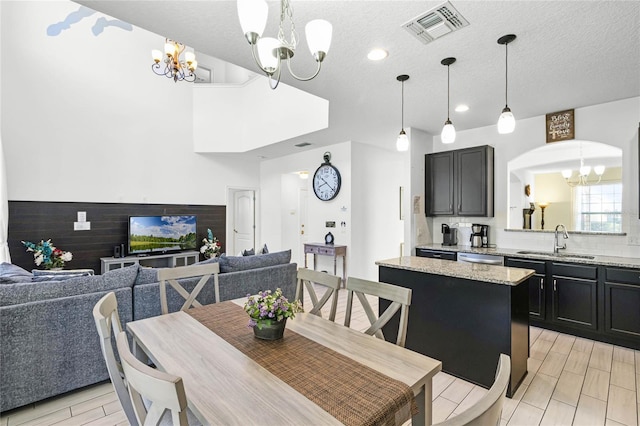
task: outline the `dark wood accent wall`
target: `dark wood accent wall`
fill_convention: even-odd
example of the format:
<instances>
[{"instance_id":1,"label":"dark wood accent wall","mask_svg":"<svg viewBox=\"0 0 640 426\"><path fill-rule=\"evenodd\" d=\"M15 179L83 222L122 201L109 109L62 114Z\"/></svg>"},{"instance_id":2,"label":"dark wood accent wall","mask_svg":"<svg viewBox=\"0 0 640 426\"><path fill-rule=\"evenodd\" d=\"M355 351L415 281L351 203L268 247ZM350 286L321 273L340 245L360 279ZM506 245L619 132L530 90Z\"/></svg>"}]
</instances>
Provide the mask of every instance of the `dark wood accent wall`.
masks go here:
<instances>
[{"instance_id":1,"label":"dark wood accent wall","mask_svg":"<svg viewBox=\"0 0 640 426\"><path fill-rule=\"evenodd\" d=\"M23 240L36 243L43 239L52 239L53 244L63 250L73 252L73 260L66 265L71 269L84 268L91 268L99 274L100 268L100 257L113 256L113 247L127 242L129 216L176 215L197 215L197 235L199 244L206 235L209 227L221 243L224 253L226 238L226 207L213 205L134 204L114 203L48 202L26 201L9 201L8 241L12 262L27 270L34 270L33 254L26 251L21 242ZM74 223L77 219L77 211L86 211L87 221L91 223L91 231L74 231Z\"/></svg>"}]
</instances>

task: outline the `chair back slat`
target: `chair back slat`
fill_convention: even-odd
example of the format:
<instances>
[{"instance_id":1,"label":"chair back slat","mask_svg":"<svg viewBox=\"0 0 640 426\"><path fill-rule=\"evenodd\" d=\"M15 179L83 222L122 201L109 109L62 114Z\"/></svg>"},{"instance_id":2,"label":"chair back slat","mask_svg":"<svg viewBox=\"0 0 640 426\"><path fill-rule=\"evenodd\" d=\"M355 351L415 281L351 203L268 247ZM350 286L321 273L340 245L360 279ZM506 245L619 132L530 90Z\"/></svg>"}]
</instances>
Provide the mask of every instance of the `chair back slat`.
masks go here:
<instances>
[{"instance_id":1,"label":"chair back slat","mask_svg":"<svg viewBox=\"0 0 640 426\"><path fill-rule=\"evenodd\" d=\"M129 423L135 426L138 424L134 409L130 400L127 386L123 377L123 370L121 364L117 361L112 343L112 336L117 336L122 330L117 307L117 300L114 292L109 292L98 301L93 309L93 315L97 330L100 337L100 342L102 351L110 378L115 390L116 394Z\"/></svg>"},{"instance_id":2,"label":"chair back slat","mask_svg":"<svg viewBox=\"0 0 640 426\"><path fill-rule=\"evenodd\" d=\"M160 294L161 310L162 314L167 314L169 310L168 307L167 293L166 289L167 283L180 295L186 300L180 309L183 311L193 307L200 307L203 305L196 300L197 297L206 283L207 283L212 276L214 280L215 303L220 302L219 287L219 281L218 277L220 269L218 263L208 263L210 264L183 266L184 267L166 268L158 269L158 279L160 282ZM177 280L187 278L192 278L194 277L201 277L198 283L190 293L184 289Z\"/></svg>"},{"instance_id":3,"label":"chair back slat","mask_svg":"<svg viewBox=\"0 0 640 426\"><path fill-rule=\"evenodd\" d=\"M355 293L363 308L371 325L364 333L384 339L382 328L400 309L400 317L398 334L396 344L403 347L405 346L408 321L408 310L411 303L412 289L390 284L350 277L348 277L346 287L348 292L345 319L345 326L350 326L352 306L353 304L353 294ZM366 295L370 295L391 301L391 303L383 313L378 317L373 310L370 305Z\"/></svg>"},{"instance_id":4,"label":"chair back slat","mask_svg":"<svg viewBox=\"0 0 640 426\"><path fill-rule=\"evenodd\" d=\"M144 425L158 425L164 414L167 410L172 412L173 424L187 425L187 399L182 378L152 368L142 363L131 353L125 332L121 332L117 337L116 344L126 378L129 385L130 395L139 424ZM144 407L143 398L149 401L150 405L146 410Z\"/></svg>"},{"instance_id":5,"label":"chair back slat","mask_svg":"<svg viewBox=\"0 0 640 426\"><path fill-rule=\"evenodd\" d=\"M322 317L322 309L332 296L331 308L328 319L334 322L337 310L338 294L341 284L341 278L327 273L303 268L299 268L297 277L296 300L300 300L303 304L303 291L306 287L313 306L309 313ZM316 290L316 285L324 287L326 292L319 299Z\"/></svg>"},{"instance_id":6,"label":"chair back slat","mask_svg":"<svg viewBox=\"0 0 640 426\"><path fill-rule=\"evenodd\" d=\"M509 355L501 354L500 355L494 383L486 394L480 400L463 412L443 422L437 424L437 426L474 426L499 425L501 421L501 414L510 378L511 368L510 359Z\"/></svg>"}]
</instances>

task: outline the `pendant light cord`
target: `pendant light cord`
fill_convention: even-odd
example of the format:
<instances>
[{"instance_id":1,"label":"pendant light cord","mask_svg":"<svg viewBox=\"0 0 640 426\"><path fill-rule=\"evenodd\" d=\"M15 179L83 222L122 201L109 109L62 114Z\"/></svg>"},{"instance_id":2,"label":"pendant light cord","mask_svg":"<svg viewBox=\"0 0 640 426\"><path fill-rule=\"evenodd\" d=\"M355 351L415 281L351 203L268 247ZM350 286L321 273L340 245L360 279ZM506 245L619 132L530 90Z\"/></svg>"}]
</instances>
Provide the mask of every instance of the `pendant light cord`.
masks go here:
<instances>
[{"instance_id":1,"label":"pendant light cord","mask_svg":"<svg viewBox=\"0 0 640 426\"><path fill-rule=\"evenodd\" d=\"M505 43L505 107L508 107L508 43Z\"/></svg>"},{"instance_id":2,"label":"pendant light cord","mask_svg":"<svg viewBox=\"0 0 640 426\"><path fill-rule=\"evenodd\" d=\"M447 121L450 121L450 74L449 76L450 69L450 65L447 65Z\"/></svg>"},{"instance_id":3,"label":"pendant light cord","mask_svg":"<svg viewBox=\"0 0 640 426\"><path fill-rule=\"evenodd\" d=\"M401 98L401 129L404 130L404 81L402 81L401 84L402 87L401 92L402 93Z\"/></svg>"}]
</instances>

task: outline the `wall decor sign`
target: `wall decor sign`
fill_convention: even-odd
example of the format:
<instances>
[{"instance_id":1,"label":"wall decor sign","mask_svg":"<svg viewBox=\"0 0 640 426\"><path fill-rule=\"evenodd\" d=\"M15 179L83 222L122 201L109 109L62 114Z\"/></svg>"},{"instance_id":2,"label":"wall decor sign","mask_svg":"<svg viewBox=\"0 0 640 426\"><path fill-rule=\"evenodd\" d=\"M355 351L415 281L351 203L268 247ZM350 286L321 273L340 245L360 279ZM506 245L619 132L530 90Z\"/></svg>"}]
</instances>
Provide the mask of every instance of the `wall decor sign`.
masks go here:
<instances>
[{"instance_id":1,"label":"wall decor sign","mask_svg":"<svg viewBox=\"0 0 640 426\"><path fill-rule=\"evenodd\" d=\"M562 111L546 114L546 143L558 142L561 141L574 139L575 137L574 109Z\"/></svg>"}]
</instances>

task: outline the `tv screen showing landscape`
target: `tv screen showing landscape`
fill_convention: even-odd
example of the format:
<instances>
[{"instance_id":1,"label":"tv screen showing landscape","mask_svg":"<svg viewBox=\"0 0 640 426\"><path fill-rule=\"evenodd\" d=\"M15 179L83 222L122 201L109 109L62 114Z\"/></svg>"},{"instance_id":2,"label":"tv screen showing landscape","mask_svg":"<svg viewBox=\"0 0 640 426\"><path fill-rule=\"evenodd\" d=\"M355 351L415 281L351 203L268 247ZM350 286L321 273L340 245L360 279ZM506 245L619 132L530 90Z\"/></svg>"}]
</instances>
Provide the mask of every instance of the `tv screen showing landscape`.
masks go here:
<instances>
[{"instance_id":1,"label":"tv screen showing landscape","mask_svg":"<svg viewBox=\"0 0 640 426\"><path fill-rule=\"evenodd\" d=\"M182 215L180 216L131 216L129 222L129 239L128 244L129 254L152 253L161 253L173 251L193 250L197 248L196 227L196 215Z\"/></svg>"}]
</instances>

